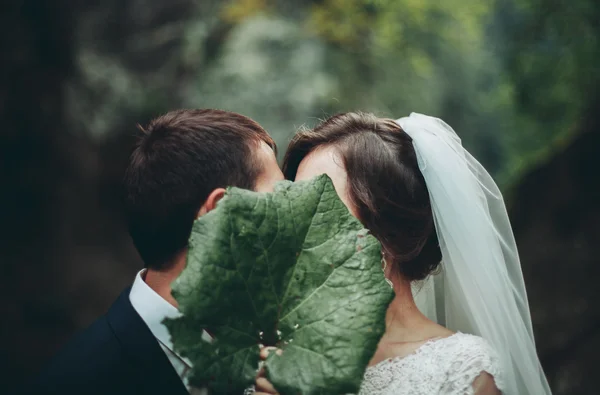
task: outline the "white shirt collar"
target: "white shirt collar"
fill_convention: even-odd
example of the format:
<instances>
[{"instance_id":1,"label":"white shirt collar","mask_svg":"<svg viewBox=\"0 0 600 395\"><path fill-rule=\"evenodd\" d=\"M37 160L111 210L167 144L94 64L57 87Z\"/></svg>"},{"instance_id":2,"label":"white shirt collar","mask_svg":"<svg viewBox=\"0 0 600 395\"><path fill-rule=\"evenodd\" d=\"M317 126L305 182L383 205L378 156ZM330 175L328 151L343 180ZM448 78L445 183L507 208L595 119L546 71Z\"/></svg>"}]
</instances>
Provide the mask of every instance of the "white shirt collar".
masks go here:
<instances>
[{"instance_id":1,"label":"white shirt collar","mask_svg":"<svg viewBox=\"0 0 600 395\"><path fill-rule=\"evenodd\" d=\"M178 309L165 300L146 284L142 276L145 272L145 268L137 274L130 292L129 298L132 305L158 341L160 342L189 366L193 366L187 358L182 357L173 350L173 344L167 328L162 322L165 318L178 318L182 316Z\"/></svg>"}]
</instances>

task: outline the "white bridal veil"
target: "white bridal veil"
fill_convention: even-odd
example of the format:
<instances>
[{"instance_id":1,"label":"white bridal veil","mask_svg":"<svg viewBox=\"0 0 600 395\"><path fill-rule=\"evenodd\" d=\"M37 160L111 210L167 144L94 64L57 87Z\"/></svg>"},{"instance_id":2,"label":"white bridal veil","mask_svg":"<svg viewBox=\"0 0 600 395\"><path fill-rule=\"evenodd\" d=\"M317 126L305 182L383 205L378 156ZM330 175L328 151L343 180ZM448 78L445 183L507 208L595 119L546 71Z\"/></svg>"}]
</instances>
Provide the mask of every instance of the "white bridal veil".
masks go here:
<instances>
[{"instance_id":1,"label":"white bridal veil","mask_svg":"<svg viewBox=\"0 0 600 395\"><path fill-rule=\"evenodd\" d=\"M463 148L460 139L451 127L439 119L415 113L396 121L412 139L420 168L428 188L438 237L442 254L442 272L426 282L417 294L417 302L427 315L452 330L481 336L489 342L499 355L503 372L503 390L510 395L542 395L551 393L537 356L526 292L517 249L501 193L492 178L476 159Z\"/></svg>"}]
</instances>

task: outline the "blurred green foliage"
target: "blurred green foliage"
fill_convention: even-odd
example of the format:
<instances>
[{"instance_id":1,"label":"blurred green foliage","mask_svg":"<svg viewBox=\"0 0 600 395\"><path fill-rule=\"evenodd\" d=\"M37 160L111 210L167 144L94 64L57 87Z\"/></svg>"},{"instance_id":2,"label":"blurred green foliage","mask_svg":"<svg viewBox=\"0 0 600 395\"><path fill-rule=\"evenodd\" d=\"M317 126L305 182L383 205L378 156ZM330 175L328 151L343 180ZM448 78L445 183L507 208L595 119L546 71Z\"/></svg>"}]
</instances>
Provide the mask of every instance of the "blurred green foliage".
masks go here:
<instances>
[{"instance_id":1,"label":"blurred green foliage","mask_svg":"<svg viewBox=\"0 0 600 395\"><path fill-rule=\"evenodd\" d=\"M319 119L340 111L358 110L371 111L381 116L397 118L414 111L441 117L456 129L465 144L505 187L523 172L568 141L577 127L581 114L598 84L598 23L600 6L593 0L562 1L548 0L445 1L427 0L236 0L223 1L208 0L190 3L180 15L148 32L135 35L127 53L117 57L91 44L81 46L79 58L83 77L89 90L101 93L86 111L77 112L76 117L93 117L87 127L98 136L108 135L124 107L148 114L177 107L217 107L240 112L257 120L273 135L283 151L290 136L303 124L311 127ZM143 55L148 46L162 54L146 69L128 64L123 58ZM80 88L72 95L74 103L87 103Z\"/></svg>"}]
</instances>

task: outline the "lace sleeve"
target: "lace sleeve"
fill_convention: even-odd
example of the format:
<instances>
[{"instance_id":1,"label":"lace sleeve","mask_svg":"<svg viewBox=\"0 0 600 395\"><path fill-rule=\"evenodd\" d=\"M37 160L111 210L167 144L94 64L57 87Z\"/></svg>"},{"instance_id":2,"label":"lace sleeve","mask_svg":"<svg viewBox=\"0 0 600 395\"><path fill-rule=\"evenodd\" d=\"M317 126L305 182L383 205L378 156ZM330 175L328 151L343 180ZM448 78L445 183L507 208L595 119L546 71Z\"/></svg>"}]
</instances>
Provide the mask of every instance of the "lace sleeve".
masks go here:
<instances>
[{"instance_id":1,"label":"lace sleeve","mask_svg":"<svg viewBox=\"0 0 600 395\"><path fill-rule=\"evenodd\" d=\"M470 335L460 346L456 354L456 358L449 368L448 375L448 379L445 384L445 393L472 395L485 395L500 394L503 387L502 382L502 372L500 371L498 358L495 352L484 339Z\"/></svg>"},{"instance_id":2,"label":"lace sleeve","mask_svg":"<svg viewBox=\"0 0 600 395\"><path fill-rule=\"evenodd\" d=\"M429 395L433 394L454 395L499 395L504 387L498 357L490 345L482 338L466 334L458 333L449 337L426 342L413 353L406 356L388 359L368 368L365 374L359 395Z\"/></svg>"}]
</instances>

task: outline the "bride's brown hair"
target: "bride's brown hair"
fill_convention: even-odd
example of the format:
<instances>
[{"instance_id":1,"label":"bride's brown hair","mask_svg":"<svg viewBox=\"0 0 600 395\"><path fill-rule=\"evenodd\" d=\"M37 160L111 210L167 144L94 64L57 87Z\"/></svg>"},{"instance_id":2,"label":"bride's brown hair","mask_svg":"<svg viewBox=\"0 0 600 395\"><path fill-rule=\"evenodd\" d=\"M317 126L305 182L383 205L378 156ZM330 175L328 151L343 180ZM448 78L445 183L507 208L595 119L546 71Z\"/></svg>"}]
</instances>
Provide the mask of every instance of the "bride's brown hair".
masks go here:
<instances>
[{"instance_id":1,"label":"bride's brown hair","mask_svg":"<svg viewBox=\"0 0 600 395\"><path fill-rule=\"evenodd\" d=\"M336 115L324 121L311 130L303 130L297 133L290 143L284 159L283 171L287 179L294 179L300 163L309 153L320 147L329 146L335 147L341 158L348 176L349 196L357 211L359 220L382 244L384 252L396 271L409 281L424 279L437 268L441 260L441 252L435 230L429 196L425 181L418 167L412 140L397 123L390 119L379 118L372 114L350 112Z\"/></svg>"}]
</instances>

